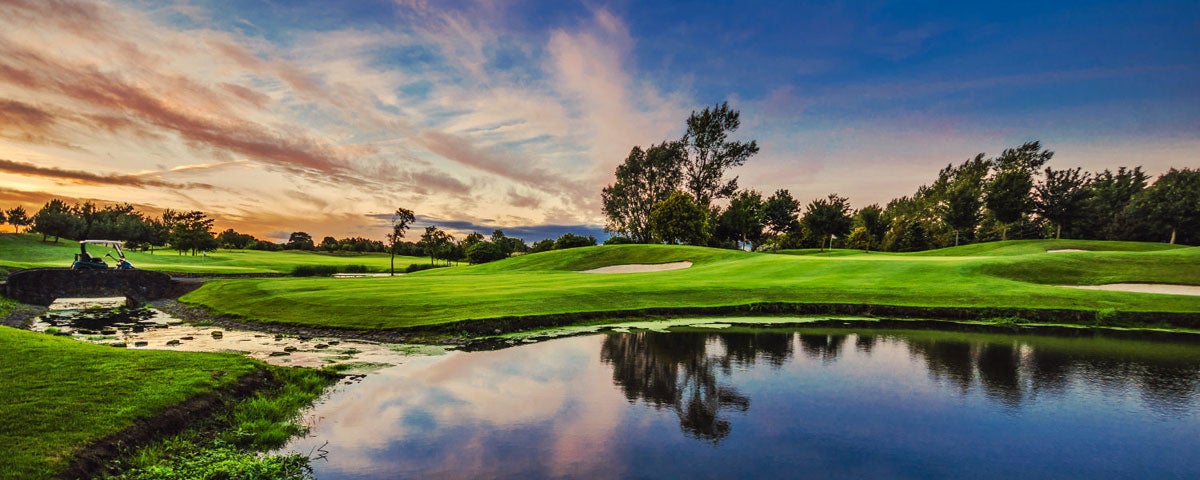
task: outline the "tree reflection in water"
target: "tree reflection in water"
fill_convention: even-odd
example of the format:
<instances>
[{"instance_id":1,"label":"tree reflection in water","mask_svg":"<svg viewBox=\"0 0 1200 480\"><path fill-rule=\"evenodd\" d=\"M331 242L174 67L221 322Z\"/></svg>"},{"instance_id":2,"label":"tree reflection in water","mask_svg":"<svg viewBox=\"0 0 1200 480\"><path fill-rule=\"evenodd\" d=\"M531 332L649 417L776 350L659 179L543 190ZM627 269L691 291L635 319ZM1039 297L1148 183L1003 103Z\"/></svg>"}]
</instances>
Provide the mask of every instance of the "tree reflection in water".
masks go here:
<instances>
[{"instance_id":1,"label":"tree reflection in water","mask_svg":"<svg viewBox=\"0 0 1200 480\"><path fill-rule=\"evenodd\" d=\"M737 367L750 367L761 361L778 368L792 361L797 347L808 358L829 365L845 354L868 358L879 345L898 344L924 363L933 381L953 388L964 396L976 389L985 397L1014 410L1035 395L1062 395L1073 382L1084 382L1115 391L1133 383L1148 403L1167 409L1185 408L1200 388L1200 366L1154 355L1114 358L1112 352L1029 341L1029 337L981 337L964 335L965 340L947 339L945 335L880 335L834 331L815 333L669 333L647 332L608 334L601 348L601 361L613 367L613 380L630 402L642 401L658 409L670 408L678 416L682 430L690 436L718 444L733 428L722 412L749 410L750 400L729 382Z\"/></svg>"}]
</instances>

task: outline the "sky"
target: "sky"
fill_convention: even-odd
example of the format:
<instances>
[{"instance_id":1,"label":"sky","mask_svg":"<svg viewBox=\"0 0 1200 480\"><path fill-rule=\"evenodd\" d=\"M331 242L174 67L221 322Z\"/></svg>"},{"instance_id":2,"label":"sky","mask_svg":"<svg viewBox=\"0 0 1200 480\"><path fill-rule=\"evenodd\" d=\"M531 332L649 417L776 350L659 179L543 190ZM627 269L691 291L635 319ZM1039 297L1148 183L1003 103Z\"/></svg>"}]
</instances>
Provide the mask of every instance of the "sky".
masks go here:
<instances>
[{"instance_id":1,"label":"sky","mask_svg":"<svg viewBox=\"0 0 1200 480\"><path fill-rule=\"evenodd\" d=\"M295 230L321 236L383 238L390 213L401 207L416 211L419 229L431 223L460 234L500 228L529 242L570 232L603 236L600 192L632 148L681 137L689 113L726 101L742 115L735 139L757 141L761 152L728 174L763 194L786 188L802 203L837 192L858 208L912 193L945 166L1036 139L1057 153L1049 166L1094 171L1139 165L1152 176L1200 162L1200 2L1088 1L1031 2L565 1L146 1L0 0L0 209L22 204L32 213L51 198L137 205L142 211L203 210L224 227L279 241Z\"/></svg>"}]
</instances>

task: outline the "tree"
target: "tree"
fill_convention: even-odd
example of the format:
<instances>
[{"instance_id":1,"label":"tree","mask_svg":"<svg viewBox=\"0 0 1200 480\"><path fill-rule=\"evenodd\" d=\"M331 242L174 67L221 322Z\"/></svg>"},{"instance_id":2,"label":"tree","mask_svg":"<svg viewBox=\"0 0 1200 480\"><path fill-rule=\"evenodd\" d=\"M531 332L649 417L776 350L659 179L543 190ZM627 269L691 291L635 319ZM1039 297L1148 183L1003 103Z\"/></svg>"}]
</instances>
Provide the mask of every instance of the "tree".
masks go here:
<instances>
[{"instance_id":1,"label":"tree","mask_svg":"<svg viewBox=\"0 0 1200 480\"><path fill-rule=\"evenodd\" d=\"M1030 193L1034 184L1032 175L1053 157L1054 152L1042 149L1038 141L1027 142L1018 148L1004 150L1001 155L991 162L995 173L985 189L985 205L1002 226L1002 240L1006 240L1008 226L1019 220L1034 207Z\"/></svg>"},{"instance_id":2,"label":"tree","mask_svg":"<svg viewBox=\"0 0 1200 480\"><path fill-rule=\"evenodd\" d=\"M1084 213L1082 208L1091 192L1087 187L1089 180L1089 174L1081 172L1080 168L1060 170L1054 170L1046 167L1044 180L1035 187L1035 211L1040 215L1056 225L1056 239L1060 239L1064 225L1070 225Z\"/></svg>"},{"instance_id":3,"label":"tree","mask_svg":"<svg viewBox=\"0 0 1200 480\"><path fill-rule=\"evenodd\" d=\"M854 221L864 229L867 236L864 250L870 251L871 245L879 245L887 232L889 224L884 217L884 211L876 203L862 208L856 212Z\"/></svg>"},{"instance_id":4,"label":"tree","mask_svg":"<svg viewBox=\"0 0 1200 480\"><path fill-rule=\"evenodd\" d=\"M948 166L939 173L939 180L934 185L943 184L940 194L943 198L938 202L941 219L954 230L955 240L953 245L958 246L961 232L968 232L973 237L982 216L984 181L990 167L990 161L983 158L985 154L981 153L957 167Z\"/></svg>"},{"instance_id":5,"label":"tree","mask_svg":"<svg viewBox=\"0 0 1200 480\"><path fill-rule=\"evenodd\" d=\"M57 244L60 237L72 237L76 229L76 219L67 205L61 199L51 199L34 216L32 220L34 231L43 235L42 241L45 242L47 236L54 236Z\"/></svg>"},{"instance_id":6,"label":"tree","mask_svg":"<svg viewBox=\"0 0 1200 480\"><path fill-rule=\"evenodd\" d=\"M703 245L708 237L708 212L706 208L697 202L689 195L677 190L666 199L658 203L652 210L649 219L650 231L657 241L672 244L682 243L696 245Z\"/></svg>"},{"instance_id":7,"label":"tree","mask_svg":"<svg viewBox=\"0 0 1200 480\"><path fill-rule=\"evenodd\" d=\"M764 225L773 232L776 236L798 231L800 227L798 216L800 209L800 203L785 189L780 189L765 200L762 210Z\"/></svg>"},{"instance_id":8,"label":"tree","mask_svg":"<svg viewBox=\"0 0 1200 480\"><path fill-rule=\"evenodd\" d=\"M92 229L98 218L100 212L94 203L90 202L85 202L82 204L76 205L73 209L73 213L79 220L80 229L79 236L81 240L86 239L93 238L92 233Z\"/></svg>"},{"instance_id":9,"label":"tree","mask_svg":"<svg viewBox=\"0 0 1200 480\"><path fill-rule=\"evenodd\" d=\"M1032 180L1027 173L1019 171L1004 171L997 174L988 184L985 199L986 207L1002 225L1002 240L1006 240L1007 230L1009 225L1021 219L1032 208L1032 201L1029 194L1033 186Z\"/></svg>"},{"instance_id":10,"label":"tree","mask_svg":"<svg viewBox=\"0 0 1200 480\"><path fill-rule=\"evenodd\" d=\"M2 210L0 210L0 224L6 223L7 219L6 212Z\"/></svg>"},{"instance_id":11,"label":"tree","mask_svg":"<svg viewBox=\"0 0 1200 480\"><path fill-rule=\"evenodd\" d=\"M14 229L14 233L19 233L19 228L28 226L31 223L23 206L18 206L6 211L7 221Z\"/></svg>"},{"instance_id":12,"label":"tree","mask_svg":"<svg viewBox=\"0 0 1200 480\"><path fill-rule=\"evenodd\" d=\"M448 253L448 247L453 240L452 236L432 225L426 228L425 232L421 237L421 242L424 252L431 257L431 265L433 265L435 260L439 258L446 258Z\"/></svg>"},{"instance_id":13,"label":"tree","mask_svg":"<svg viewBox=\"0 0 1200 480\"><path fill-rule=\"evenodd\" d=\"M644 151L636 145L622 164L617 167L615 183L602 189L603 212L607 218L606 231L623 233L639 243L650 243L651 237L648 226L648 217L654 205L665 199L678 188L682 177L682 165L686 155L681 142L663 142Z\"/></svg>"},{"instance_id":14,"label":"tree","mask_svg":"<svg viewBox=\"0 0 1200 480\"><path fill-rule=\"evenodd\" d=\"M538 253L553 250L555 242L553 239L544 239L537 242L533 245L531 249L531 253Z\"/></svg>"},{"instance_id":15,"label":"tree","mask_svg":"<svg viewBox=\"0 0 1200 480\"><path fill-rule=\"evenodd\" d=\"M597 243L595 236L586 236L578 235L568 232L559 237L554 243L553 248L555 250L559 250L591 246L595 246Z\"/></svg>"},{"instance_id":16,"label":"tree","mask_svg":"<svg viewBox=\"0 0 1200 480\"><path fill-rule=\"evenodd\" d=\"M325 235L318 246L319 249L328 252L333 252L339 249L339 245L337 241L334 237Z\"/></svg>"},{"instance_id":17,"label":"tree","mask_svg":"<svg viewBox=\"0 0 1200 480\"><path fill-rule=\"evenodd\" d=\"M851 225L850 210L848 199L831 193L826 199L816 199L809 203L801 223L821 239L821 250L823 251L826 244L824 240L828 239L829 246L832 247L832 236L837 235L844 235L849 233Z\"/></svg>"},{"instance_id":18,"label":"tree","mask_svg":"<svg viewBox=\"0 0 1200 480\"><path fill-rule=\"evenodd\" d=\"M728 135L740 127L740 115L738 111L730 109L726 101L698 113L694 111L687 120L687 129L681 141L686 151L686 156L683 165L683 177L685 190L690 192L696 203L707 209L714 199L729 197L737 191L737 176L729 180L724 179L726 170L744 164L747 159L758 153L759 149L755 141L745 142L729 141Z\"/></svg>"},{"instance_id":19,"label":"tree","mask_svg":"<svg viewBox=\"0 0 1200 480\"><path fill-rule=\"evenodd\" d=\"M472 264L481 264L506 258L506 256L499 246L492 242L488 241L480 241L472 244L465 249L465 255L468 262Z\"/></svg>"},{"instance_id":20,"label":"tree","mask_svg":"<svg viewBox=\"0 0 1200 480\"><path fill-rule=\"evenodd\" d=\"M1171 230L1170 243L1174 244L1180 229L1186 226L1200 226L1200 170L1185 169L1179 170L1172 168L1166 173L1160 176L1153 185L1146 189L1141 196L1148 207L1148 212L1153 220L1164 224Z\"/></svg>"},{"instance_id":21,"label":"tree","mask_svg":"<svg viewBox=\"0 0 1200 480\"><path fill-rule=\"evenodd\" d=\"M1094 176L1094 179L1086 186L1090 192L1085 207L1086 215L1080 223L1083 231L1091 238L1117 239L1120 226L1117 222L1118 217L1127 209L1134 197L1146 188L1149 177L1139 166L1132 169L1121 167L1114 173L1107 169Z\"/></svg>"},{"instance_id":22,"label":"tree","mask_svg":"<svg viewBox=\"0 0 1200 480\"><path fill-rule=\"evenodd\" d=\"M315 250L315 245L311 235L305 232L293 232L290 235L288 240L285 245L285 249L296 250Z\"/></svg>"},{"instance_id":23,"label":"tree","mask_svg":"<svg viewBox=\"0 0 1200 480\"><path fill-rule=\"evenodd\" d=\"M868 253L872 242L867 229L861 225L852 230L846 242L848 247L853 248L859 248Z\"/></svg>"},{"instance_id":24,"label":"tree","mask_svg":"<svg viewBox=\"0 0 1200 480\"><path fill-rule=\"evenodd\" d=\"M252 235L237 233L234 229L229 228L217 235L216 239L219 246L228 249L246 249L250 244L256 240Z\"/></svg>"},{"instance_id":25,"label":"tree","mask_svg":"<svg viewBox=\"0 0 1200 480\"><path fill-rule=\"evenodd\" d=\"M740 192L730 203L729 207L719 215L717 225L718 236L721 241L731 240L752 247L758 245L763 238L764 218L763 212L764 206L761 194L752 190Z\"/></svg>"},{"instance_id":26,"label":"tree","mask_svg":"<svg viewBox=\"0 0 1200 480\"><path fill-rule=\"evenodd\" d=\"M171 224L171 229L169 239L171 246L181 254L185 251L190 251L193 256L199 251L212 249L217 246L217 242L211 231L214 220L209 218L201 211L191 211L183 213L169 211L164 213L164 223Z\"/></svg>"},{"instance_id":27,"label":"tree","mask_svg":"<svg viewBox=\"0 0 1200 480\"><path fill-rule=\"evenodd\" d=\"M391 230L387 235L387 240L389 245L390 259L390 275L394 276L395 271L394 264L394 259L396 254L397 246L401 241L409 227L415 219L415 215L413 211L405 208L398 208L393 214L391 218Z\"/></svg>"}]
</instances>

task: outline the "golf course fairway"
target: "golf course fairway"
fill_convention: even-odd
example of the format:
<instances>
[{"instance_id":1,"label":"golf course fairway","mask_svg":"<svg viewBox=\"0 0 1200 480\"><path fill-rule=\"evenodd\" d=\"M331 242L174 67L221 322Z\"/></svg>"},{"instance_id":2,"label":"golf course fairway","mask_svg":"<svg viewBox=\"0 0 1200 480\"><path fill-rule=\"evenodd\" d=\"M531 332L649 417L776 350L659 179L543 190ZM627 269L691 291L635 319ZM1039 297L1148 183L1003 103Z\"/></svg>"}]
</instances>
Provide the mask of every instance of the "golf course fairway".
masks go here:
<instances>
[{"instance_id":1,"label":"golf course fairway","mask_svg":"<svg viewBox=\"0 0 1200 480\"><path fill-rule=\"evenodd\" d=\"M1193 320L1200 316L1200 297L1083 290L1061 286L1118 283L1152 283L1200 285L1200 248L1147 243L1100 241L1026 241L986 243L911 254L867 253L846 250L802 255L765 254L698 247L657 245L606 245L530 254L481 265L431 270L399 277L348 279L314 278L261 278L211 281L180 300L249 321L362 330L406 329L485 319L627 312L641 310L700 309L770 303L805 305L869 305L937 309L1060 310L1097 313L1130 312L1168 314ZM690 268L658 272L592 275L580 271L615 265L665 263L691 261ZM1085 250L1049 253L1062 249Z\"/></svg>"}]
</instances>

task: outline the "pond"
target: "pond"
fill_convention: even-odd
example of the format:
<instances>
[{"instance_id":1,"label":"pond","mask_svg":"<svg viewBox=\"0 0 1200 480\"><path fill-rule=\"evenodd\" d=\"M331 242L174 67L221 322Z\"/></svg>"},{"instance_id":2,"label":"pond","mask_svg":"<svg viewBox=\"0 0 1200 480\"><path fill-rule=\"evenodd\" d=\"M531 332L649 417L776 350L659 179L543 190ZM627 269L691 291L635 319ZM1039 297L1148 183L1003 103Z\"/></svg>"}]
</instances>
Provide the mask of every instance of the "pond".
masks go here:
<instances>
[{"instance_id":1,"label":"pond","mask_svg":"<svg viewBox=\"0 0 1200 480\"><path fill-rule=\"evenodd\" d=\"M924 331L817 329L611 332L558 339L493 351L457 352L414 358L338 388L310 412L311 434L285 449L313 455L317 478L798 478L1200 478L1200 344L1177 341Z\"/></svg>"}]
</instances>

